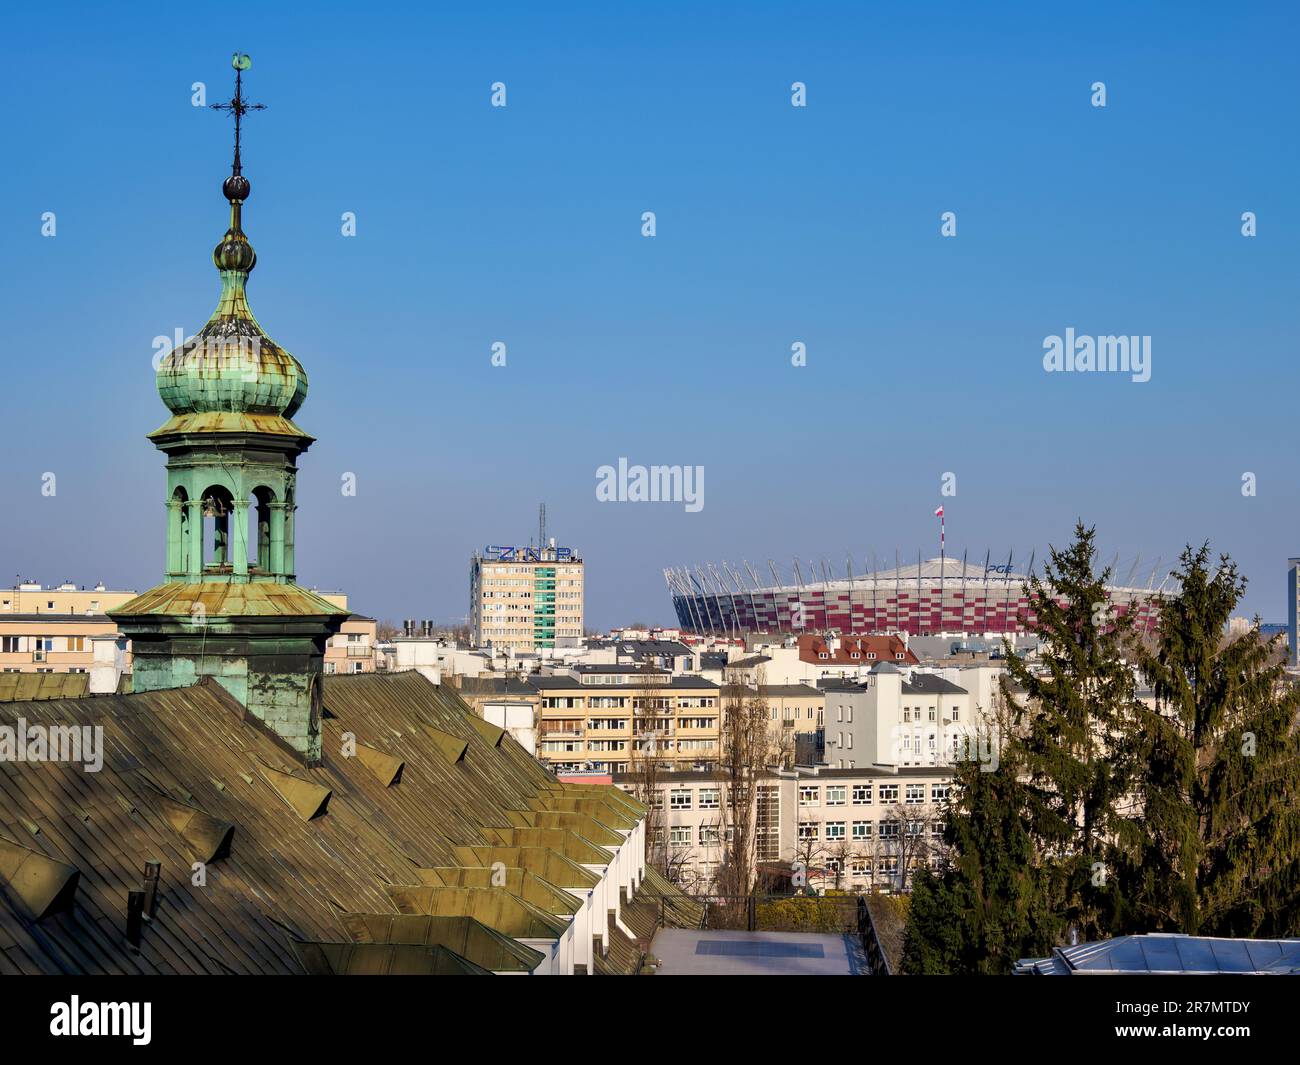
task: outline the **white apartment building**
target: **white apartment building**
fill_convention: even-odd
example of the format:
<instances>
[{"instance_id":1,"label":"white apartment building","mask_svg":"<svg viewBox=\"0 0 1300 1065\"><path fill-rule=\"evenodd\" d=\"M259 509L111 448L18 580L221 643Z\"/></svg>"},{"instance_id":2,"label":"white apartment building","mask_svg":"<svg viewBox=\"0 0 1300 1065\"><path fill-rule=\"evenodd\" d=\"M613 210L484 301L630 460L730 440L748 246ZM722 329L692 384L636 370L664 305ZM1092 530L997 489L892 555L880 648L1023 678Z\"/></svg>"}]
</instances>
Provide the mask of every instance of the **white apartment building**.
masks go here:
<instances>
[{"instance_id":1,"label":"white apartment building","mask_svg":"<svg viewBox=\"0 0 1300 1065\"><path fill-rule=\"evenodd\" d=\"M911 874L920 864L934 864L942 849L942 813L950 794L952 770L945 766L897 769L804 767L764 772L755 790L753 859L763 867L780 867L795 873L798 865L812 887L822 889L895 891L909 887ZM694 895L711 893L730 833L724 812L726 780L718 772L662 773L647 821L647 856L667 861L669 877ZM635 774L615 774L615 785L635 795L639 789Z\"/></svg>"},{"instance_id":2,"label":"white apartment building","mask_svg":"<svg viewBox=\"0 0 1300 1065\"><path fill-rule=\"evenodd\" d=\"M905 672L890 662L874 666L865 683L825 683L825 760L830 766L849 769L868 766L926 767L948 765L988 745L986 735L981 739L981 726L987 726L1002 668L988 665L956 667L936 672L915 668Z\"/></svg>"}]
</instances>

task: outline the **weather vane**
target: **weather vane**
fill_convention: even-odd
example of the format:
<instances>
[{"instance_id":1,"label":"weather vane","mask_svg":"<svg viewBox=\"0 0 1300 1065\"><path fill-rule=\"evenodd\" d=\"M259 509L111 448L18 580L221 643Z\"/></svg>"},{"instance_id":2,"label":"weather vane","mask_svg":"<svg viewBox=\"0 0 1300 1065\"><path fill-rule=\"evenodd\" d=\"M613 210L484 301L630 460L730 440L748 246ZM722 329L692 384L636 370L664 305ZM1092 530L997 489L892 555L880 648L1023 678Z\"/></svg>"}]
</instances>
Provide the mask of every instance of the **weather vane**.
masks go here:
<instances>
[{"instance_id":1,"label":"weather vane","mask_svg":"<svg viewBox=\"0 0 1300 1065\"><path fill-rule=\"evenodd\" d=\"M247 112L264 110L266 105L246 103L242 94L242 73L251 68L251 58L246 54L236 52L232 58L232 65L236 72L236 81L235 94L230 102L210 105L212 109L232 113L235 121L234 155L232 173L236 177L241 175L240 147L241 141L241 120Z\"/></svg>"}]
</instances>

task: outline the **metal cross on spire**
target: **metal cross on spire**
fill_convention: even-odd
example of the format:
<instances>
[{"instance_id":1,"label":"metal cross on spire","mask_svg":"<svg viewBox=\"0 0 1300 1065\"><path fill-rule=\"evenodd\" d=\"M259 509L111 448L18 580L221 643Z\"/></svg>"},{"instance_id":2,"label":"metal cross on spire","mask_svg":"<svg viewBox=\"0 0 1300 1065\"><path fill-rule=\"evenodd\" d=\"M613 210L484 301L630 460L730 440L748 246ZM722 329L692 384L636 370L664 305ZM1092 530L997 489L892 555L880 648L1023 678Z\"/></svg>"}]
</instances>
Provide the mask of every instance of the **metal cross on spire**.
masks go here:
<instances>
[{"instance_id":1,"label":"metal cross on spire","mask_svg":"<svg viewBox=\"0 0 1300 1065\"><path fill-rule=\"evenodd\" d=\"M235 96L227 103L214 104L210 105L212 109L228 112L234 116L235 124L234 154L232 172L236 177L242 173L240 154L241 136L241 122L244 115L251 111L259 111L265 109L265 105L247 103L242 94L242 73L251 68L251 58L246 54L236 52L232 58L232 65L236 72Z\"/></svg>"}]
</instances>

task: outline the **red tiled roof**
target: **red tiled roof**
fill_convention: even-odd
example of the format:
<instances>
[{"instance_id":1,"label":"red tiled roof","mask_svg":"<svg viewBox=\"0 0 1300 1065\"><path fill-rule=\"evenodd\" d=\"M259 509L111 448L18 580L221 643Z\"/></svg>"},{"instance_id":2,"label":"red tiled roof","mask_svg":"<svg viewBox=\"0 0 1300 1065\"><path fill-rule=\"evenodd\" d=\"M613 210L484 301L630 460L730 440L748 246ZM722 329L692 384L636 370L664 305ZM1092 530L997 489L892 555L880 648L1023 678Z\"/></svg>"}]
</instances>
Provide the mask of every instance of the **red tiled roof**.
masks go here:
<instances>
[{"instance_id":1,"label":"red tiled roof","mask_svg":"<svg viewBox=\"0 0 1300 1065\"><path fill-rule=\"evenodd\" d=\"M798 639L800 661L815 664L847 665L852 666L877 662L901 662L905 664L917 664L920 662L897 635L882 635L844 636L839 638L839 648L832 654L825 638L817 635L802 635ZM903 654L903 659L896 658L899 653ZM821 654L828 654L828 658L821 658Z\"/></svg>"}]
</instances>

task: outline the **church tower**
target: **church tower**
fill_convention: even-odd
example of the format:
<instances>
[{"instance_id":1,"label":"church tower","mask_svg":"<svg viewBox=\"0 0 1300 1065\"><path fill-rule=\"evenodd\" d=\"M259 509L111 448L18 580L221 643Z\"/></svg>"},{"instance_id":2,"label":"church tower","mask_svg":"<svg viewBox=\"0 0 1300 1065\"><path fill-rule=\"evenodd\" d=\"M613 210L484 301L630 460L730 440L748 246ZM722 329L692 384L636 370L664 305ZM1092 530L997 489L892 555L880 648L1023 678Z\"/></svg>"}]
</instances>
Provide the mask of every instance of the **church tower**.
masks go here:
<instances>
[{"instance_id":1,"label":"church tower","mask_svg":"<svg viewBox=\"0 0 1300 1065\"><path fill-rule=\"evenodd\" d=\"M222 186L230 211L229 227L212 254L222 283L218 307L199 333L161 361L156 374L157 389L171 417L148 437L167 457L165 581L109 613L133 645L133 690L138 692L186 686L211 676L312 765L320 759L321 677L325 645L349 613L296 584L297 460L315 441L292 421L307 395L308 377L298 360L267 336L249 308L245 287L258 259L241 223L251 184L241 171L240 140L243 116L262 107L244 101L241 75L251 64L247 56L235 55L236 94L229 104L213 105L236 119L233 170Z\"/></svg>"}]
</instances>

